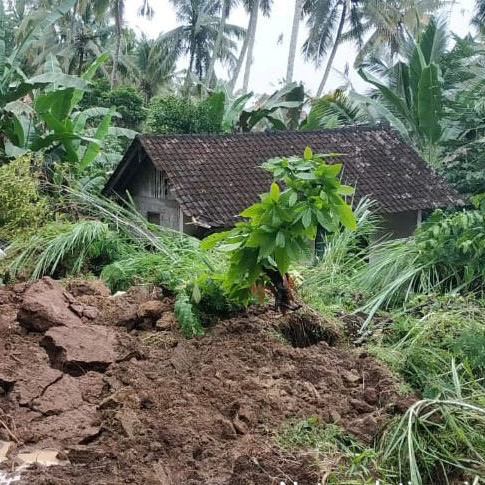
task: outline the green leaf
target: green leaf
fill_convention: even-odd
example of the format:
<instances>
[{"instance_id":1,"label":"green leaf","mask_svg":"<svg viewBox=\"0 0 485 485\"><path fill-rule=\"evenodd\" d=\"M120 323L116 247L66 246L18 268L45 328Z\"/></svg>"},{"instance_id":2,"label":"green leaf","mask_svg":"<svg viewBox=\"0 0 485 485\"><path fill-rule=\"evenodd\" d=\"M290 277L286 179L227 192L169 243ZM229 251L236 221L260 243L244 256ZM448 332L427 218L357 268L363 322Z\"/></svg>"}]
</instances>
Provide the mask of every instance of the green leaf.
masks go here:
<instances>
[{"instance_id":1,"label":"green leaf","mask_svg":"<svg viewBox=\"0 0 485 485\"><path fill-rule=\"evenodd\" d=\"M276 246L279 247L285 247L285 236L283 232L281 231L279 231L276 238Z\"/></svg>"},{"instance_id":2,"label":"green leaf","mask_svg":"<svg viewBox=\"0 0 485 485\"><path fill-rule=\"evenodd\" d=\"M79 171L81 172L93 162L99 153L101 149L101 145L107 136L112 116L116 109L112 108L105 116L100 123L96 132L95 138L97 139L97 142L90 142L83 156L79 166Z\"/></svg>"},{"instance_id":3,"label":"green leaf","mask_svg":"<svg viewBox=\"0 0 485 485\"><path fill-rule=\"evenodd\" d=\"M299 172L295 175L297 179L304 180L316 180L317 178L314 173L304 172Z\"/></svg>"},{"instance_id":4,"label":"green leaf","mask_svg":"<svg viewBox=\"0 0 485 485\"><path fill-rule=\"evenodd\" d=\"M355 189L353 187L342 185L340 185L337 190L337 193L341 195L352 195L355 193Z\"/></svg>"},{"instance_id":5,"label":"green leaf","mask_svg":"<svg viewBox=\"0 0 485 485\"><path fill-rule=\"evenodd\" d=\"M292 192L292 193L289 199L289 206L292 207L295 205L298 200L298 194L296 192Z\"/></svg>"},{"instance_id":6,"label":"green leaf","mask_svg":"<svg viewBox=\"0 0 485 485\"><path fill-rule=\"evenodd\" d=\"M220 251L225 252L230 252L241 247L243 242L241 241L238 242L229 244L221 245L219 248Z\"/></svg>"},{"instance_id":7,"label":"green leaf","mask_svg":"<svg viewBox=\"0 0 485 485\"><path fill-rule=\"evenodd\" d=\"M425 134L427 139L432 143L436 143L441 137L442 133L442 128L440 124L440 120L442 116L442 94L441 85L439 79L439 67L435 64L431 64L423 69L421 75L418 86L418 106L419 126L421 130Z\"/></svg>"},{"instance_id":8,"label":"green leaf","mask_svg":"<svg viewBox=\"0 0 485 485\"><path fill-rule=\"evenodd\" d=\"M210 235L203 239L200 244L200 249L203 250L209 250L214 248L217 244L223 240L228 238L228 236L233 232L231 231L223 231L225 232L215 233Z\"/></svg>"},{"instance_id":9,"label":"green leaf","mask_svg":"<svg viewBox=\"0 0 485 485\"><path fill-rule=\"evenodd\" d=\"M341 173L342 167L343 166L340 162L336 164L328 165L323 166L323 170L326 176L336 177Z\"/></svg>"},{"instance_id":10,"label":"green leaf","mask_svg":"<svg viewBox=\"0 0 485 485\"><path fill-rule=\"evenodd\" d=\"M277 183L273 182L271 186L270 192L270 196L272 201L276 202L279 200L280 194L280 189Z\"/></svg>"},{"instance_id":11,"label":"green leaf","mask_svg":"<svg viewBox=\"0 0 485 485\"><path fill-rule=\"evenodd\" d=\"M309 208L307 208L303 214L302 219L303 226L307 229L309 228L312 222L312 210Z\"/></svg>"},{"instance_id":12,"label":"green leaf","mask_svg":"<svg viewBox=\"0 0 485 485\"><path fill-rule=\"evenodd\" d=\"M311 148L307 146L304 151L304 159L307 160L311 160L313 157L313 152Z\"/></svg>"},{"instance_id":13,"label":"green leaf","mask_svg":"<svg viewBox=\"0 0 485 485\"><path fill-rule=\"evenodd\" d=\"M347 228L351 230L356 230L357 226L356 225L356 219L354 214L351 208L348 204L343 204L336 207L340 218L341 223Z\"/></svg>"},{"instance_id":14,"label":"green leaf","mask_svg":"<svg viewBox=\"0 0 485 485\"><path fill-rule=\"evenodd\" d=\"M72 76L67 74L55 72L49 72L32 77L27 81L31 84L51 84L62 87L67 88L74 88L83 90L87 90L89 86L87 82L80 78L76 76Z\"/></svg>"},{"instance_id":15,"label":"green leaf","mask_svg":"<svg viewBox=\"0 0 485 485\"><path fill-rule=\"evenodd\" d=\"M275 260L278 269L281 275L283 275L287 273L291 262L288 253L285 249L281 247L277 247L274 252Z\"/></svg>"},{"instance_id":16,"label":"green leaf","mask_svg":"<svg viewBox=\"0 0 485 485\"><path fill-rule=\"evenodd\" d=\"M202 296L199 286L196 284L194 284L191 297L192 301L196 304L200 303Z\"/></svg>"}]
</instances>

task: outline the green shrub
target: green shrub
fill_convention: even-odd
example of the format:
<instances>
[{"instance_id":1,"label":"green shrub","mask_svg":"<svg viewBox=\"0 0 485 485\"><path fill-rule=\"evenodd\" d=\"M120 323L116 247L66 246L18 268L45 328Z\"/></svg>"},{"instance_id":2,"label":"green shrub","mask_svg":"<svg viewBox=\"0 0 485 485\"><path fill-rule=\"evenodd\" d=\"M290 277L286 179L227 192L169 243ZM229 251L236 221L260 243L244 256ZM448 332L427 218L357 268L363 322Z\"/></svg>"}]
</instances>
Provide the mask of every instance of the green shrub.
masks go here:
<instances>
[{"instance_id":1,"label":"green shrub","mask_svg":"<svg viewBox=\"0 0 485 485\"><path fill-rule=\"evenodd\" d=\"M222 114L214 113L211 103L206 101L198 102L178 96L167 96L154 98L151 102L146 123L146 127L151 133L166 134L212 133L222 131Z\"/></svg>"},{"instance_id":2,"label":"green shrub","mask_svg":"<svg viewBox=\"0 0 485 485\"><path fill-rule=\"evenodd\" d=\"M39 178L38 163L31 156L27 155L0 166L0 238L8 240L25 231L32 231L39 227L47 219L48 209L47 199L41 195L39 188Z\"/></svg>"},{"instance_id":3,"label":"green shrub","mask_svg":"<svg viewBox=\"0 0 485 485\"><path fill-rule=\"evenodd\" d=\"M292 297L291 290L291 283L288 273L291 264L297 264L310 257L309 242L314 241L320 226L331 232L336 232L341 224L354 231L356 227L355 217L350 206L345 202L342 196L353 194L354 190L350 187L341 185L338 178L342 165L338 164L329 165L325 163L325 155L314 155L311 149L306 147L303 158L298 157L268 160L262 167L273 174L275 180L272 184L269 192L261 195L261 201L249 207L239 215L247 221L237 223L234 229L209 236L201 244L202 249L211 249L216 247L229 254L229 268L224 277L223 286L230 299L244 305L248 305L254 294L266 285L274 291L277 308L285 310L290 307ZM283 192L277 182L285 186Z\"/></svg>"},{"instance_id":4,"label":"green shrub","mask_svg":"<svg viewBox=\"0 0 485 485\"><path fill-rule=\"evenodd\" d=\"M485 272L485 206L477 200L477 208L473 210L465 210L449 214L438 211L424 224L416 232L412 238L384 242L374 248L372 260L358 275L358 286L372 296L363 308L370 312L370 319L379 308L405 303L414 295L421 294L474 291L482 291Z\"/></svg>"},{"instance_id":5,"label":"green shrub","mask_svg":"<svg viewBox=\"0 0 485 485\"><path fill-rule=\"evenodd\" d=\"M107 94L106 103L102 105L108 107L114 106L121 117L114 119L114 124L123 127L135 130L139 130L146 117L146 112L144 105L143 97L132 87L121 86L115 88Z\"/></svg>"}]
</instances>

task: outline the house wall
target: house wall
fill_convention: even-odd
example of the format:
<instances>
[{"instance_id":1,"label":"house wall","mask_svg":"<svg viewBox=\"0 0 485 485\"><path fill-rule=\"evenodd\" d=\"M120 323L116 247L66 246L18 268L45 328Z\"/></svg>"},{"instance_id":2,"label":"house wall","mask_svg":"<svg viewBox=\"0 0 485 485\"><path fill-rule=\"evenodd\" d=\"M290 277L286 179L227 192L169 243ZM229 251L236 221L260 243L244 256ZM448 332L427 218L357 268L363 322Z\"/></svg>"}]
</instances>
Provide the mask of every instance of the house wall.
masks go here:
<instances>
[{"instance_id":1,"label":"house wall","mask_svg":"<svg viewBox=\"0 0 485 485\"><path fill-rule=\"evenodd\" d=\"M376 239L380 239L384 237L397 238L410 237L418 225L419 215L418 211L408 211L406 212L391 214L385 214L380 216L382 221L380 230L376 236Z\"/></svg>"}]
</instances>

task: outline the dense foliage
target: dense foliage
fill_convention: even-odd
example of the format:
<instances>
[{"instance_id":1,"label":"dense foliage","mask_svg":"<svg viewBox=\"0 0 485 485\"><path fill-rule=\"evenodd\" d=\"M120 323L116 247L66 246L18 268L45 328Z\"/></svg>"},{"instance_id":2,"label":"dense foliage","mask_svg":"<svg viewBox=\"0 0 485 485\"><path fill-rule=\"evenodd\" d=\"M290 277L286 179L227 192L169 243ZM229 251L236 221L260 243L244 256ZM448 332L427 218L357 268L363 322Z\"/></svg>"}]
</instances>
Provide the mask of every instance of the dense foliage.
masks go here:
<instances>
[{"instance_id":1,"label":"dense foliage","mask_svg":"<svg viewBox=\"0 0 485 485\"><path fill-rule=\"evenodd\" d=\"M32 231L39 227L47 219L48 207L47 199L41 194L39 178L36 170L41 162L28 156L24 156L15 160L11 163L0 166L0 239L8 240L18 234L27 231Z\"/></svg>"},{"instance_id":2,"label":"dense foliage","mask_svg":"<svg viewBox=\"0 0 485 485\"><path fill-rule=\"evenodd\" d=\"M440 0L372 1L296 0L286 81L272 93L255 96L249 90L259 14L271 15L272 0L242 1L249 21L246 29L227 22L237 2L204 0L172 2L177 14L177 27L153 40L136 34L126 23L126 1L14 0L0 2L0 282L51 275L60 278L78 274L102 277L114 292L140 283L159 286L172 293L182 333L188 337L202 336L206 324L272 292L281 311L297 307L293 291L329 318L342 317L348 327L350 339L387 364L407 389L417 390L421 398L374 443L362 446L336 426L308 417L289 422L271 435L278 448L337 454L345 465L328 471L328 483L400 483L427 484L484 479L485 391L483 386L485 331L483 292L485 269L485 205L481 196L473 199L476 207L437 211L408 239L375 242L380 223L371 200L362 200L352 208L345 200L354 190L339 183L340 165L306 149L304 157L272 159L263 165L275 178L267 194L241 214L243 220L231 231L211 236L201 244L197 240L148 223L129 202L120 205L99 195L104 183L138 130L164 134L307 130L368 123L390 124L458 189L468 195L485 192L484 24L485 2L477 1L476 31L463 38L450 35L445 21L439 19ZM356 66L369 89L363 96L348 84L323 94L340 45L348 40L358 51ZM325 64L317 98L311 98L294 69L300 21L309 25L303 55L318 67ZM158 5L141 1L140 14L149 17ZM241 71L244 75L241 92L235 91ZM228 71L228 83L221 77L221 66ZM318 250L312 255L309 243L315 241Z\"/></svg>"},{"instance_id":3,"label":"dense foliage","mask_svg":"<svg viewBox=\"0 0 485 485\"><path fill-rule=\"evenodd\" d=\"M237 223L233 230L212 235L204 240L201 247L206 250L218 246L220 250L229 252L229 266L223 285L231 298L244 304L248 304L253 294L263 291L259 289L269 284L276 297L276 308L285 310L291 307L291 283L287 274L291 265L309 258L309 241L315 240L319 226L330 232L336 231L341 223L347 228L355 229L356 223L351 208L341 196L352 195L355 189L340 184L338 176L342 168L341 164L325 164L325 155L314 155L311 149L307 147L303 158L298 157L268 160L262 167L274 175L274 181L269 192L261 195L261 202L252 205L239 215L247 221ZM280 189L279 183L284 185L284 190Z\"/></svg>"}]
</instances>

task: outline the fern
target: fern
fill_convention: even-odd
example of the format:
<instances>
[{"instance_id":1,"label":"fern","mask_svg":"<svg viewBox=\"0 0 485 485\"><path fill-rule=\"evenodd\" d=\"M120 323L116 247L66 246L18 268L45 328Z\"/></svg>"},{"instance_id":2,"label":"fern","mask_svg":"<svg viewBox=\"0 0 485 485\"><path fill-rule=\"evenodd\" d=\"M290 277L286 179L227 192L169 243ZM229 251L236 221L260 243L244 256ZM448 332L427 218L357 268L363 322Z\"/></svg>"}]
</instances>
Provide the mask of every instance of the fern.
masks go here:
<instances>
[{"instance_id":1,"label":"fern","mask_svg":"<svg viewBox=\"0 0 485 485\"><path fill-rule=\"evenodd\" d=\"M204 331L197 311L191 301L189 296L186 293L182 292L177 295L174 310L175 315L179 323L182 334L189 338L203 335Z\"/></svg>"}]
</instances>

